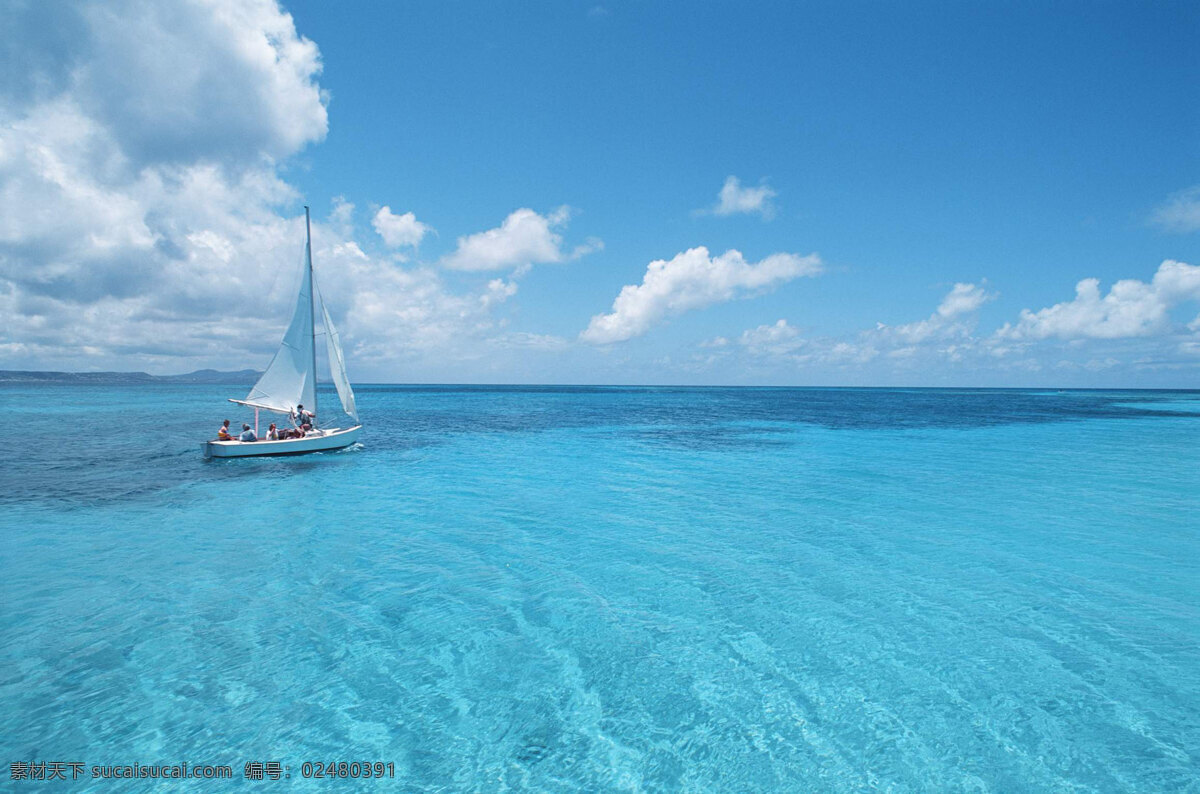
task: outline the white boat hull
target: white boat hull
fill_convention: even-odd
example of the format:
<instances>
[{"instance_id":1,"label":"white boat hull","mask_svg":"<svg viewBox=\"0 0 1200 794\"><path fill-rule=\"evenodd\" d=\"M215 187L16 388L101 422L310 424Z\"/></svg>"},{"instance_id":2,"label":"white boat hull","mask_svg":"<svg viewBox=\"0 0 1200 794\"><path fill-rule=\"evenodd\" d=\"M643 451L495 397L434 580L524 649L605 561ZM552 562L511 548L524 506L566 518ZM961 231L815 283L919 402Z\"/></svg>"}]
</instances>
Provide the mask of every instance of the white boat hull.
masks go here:
<instances>
[{"instance_id":1,"label":"white boat hull","mask_svg":"<svg viewBox=\"0 0 1200 794\"><path fill-rule=\"evenodd\" d=\"M357 441L361 430L361 424L351 428L323 430L310 433L303 438L272 441L264 440L252 442L230 441L204 441L203 450L206 458L220 457L224 458L302 454L314 452L335 450L349 446Z\"/></svg>"}]
</instances>

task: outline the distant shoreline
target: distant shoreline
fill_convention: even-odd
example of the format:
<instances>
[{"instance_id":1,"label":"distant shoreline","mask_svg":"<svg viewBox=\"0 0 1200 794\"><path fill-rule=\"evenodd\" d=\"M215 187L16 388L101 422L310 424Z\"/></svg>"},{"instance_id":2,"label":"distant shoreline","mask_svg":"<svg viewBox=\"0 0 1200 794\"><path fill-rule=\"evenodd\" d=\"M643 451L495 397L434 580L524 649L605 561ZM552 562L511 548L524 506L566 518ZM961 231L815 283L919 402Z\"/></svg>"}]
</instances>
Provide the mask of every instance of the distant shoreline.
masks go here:
<instances>
[{"instance_id":1,"label":"distant shoreline","mask_svg":"<svg viewBox=\"0 0 1200 794\"><path fill-rule=\"evenodd\" d=\"M209 369L203 369L186 374L158 376L142 372L75 372L0 370L0 383L87 384L122 385L165 383L178 384L253 384L262 373L255 370L244 370L232 372L225 372Z\"/></svg>"}]
</instances>

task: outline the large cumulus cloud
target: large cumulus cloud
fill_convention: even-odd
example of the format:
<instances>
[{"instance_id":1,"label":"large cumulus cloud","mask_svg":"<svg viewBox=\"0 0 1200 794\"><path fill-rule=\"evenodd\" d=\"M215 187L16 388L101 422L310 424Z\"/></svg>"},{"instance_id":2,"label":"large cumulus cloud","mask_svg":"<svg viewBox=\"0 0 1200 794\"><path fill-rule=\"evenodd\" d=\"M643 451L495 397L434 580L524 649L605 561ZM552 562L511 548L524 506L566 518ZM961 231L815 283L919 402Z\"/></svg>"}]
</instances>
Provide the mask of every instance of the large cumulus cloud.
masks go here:
<instances>
[{"instance_id":1,"label":"large cumulus cloud","mask_svg":"<svg viewBox=\"0 0 1200 794\"><path fill-rule=\"evenodd\" d=\"M300 195L279 176L282 162L325 137L328 125L318 46L297 32L292 18L273 0L100 0L72 3L27 1L10 6L0 38L5 67L0 81L0 207L0 366L83 368L93 366L178 371L190 366L244 366L271 350L278 337L280 319L271 311L297 272L304 238ZM315 253L328 274L323 287L337 307L352 314L341 324L347 341L370 339L363 356L381 361L443 340L467 350L470 336L497 324L491 313L516 290L515 285L460 295L449 294L435 268L402 269L392 258L367 256L353 239L352 205L341 201L327 219L314 218Z\"/></svg>"}]
</instances>

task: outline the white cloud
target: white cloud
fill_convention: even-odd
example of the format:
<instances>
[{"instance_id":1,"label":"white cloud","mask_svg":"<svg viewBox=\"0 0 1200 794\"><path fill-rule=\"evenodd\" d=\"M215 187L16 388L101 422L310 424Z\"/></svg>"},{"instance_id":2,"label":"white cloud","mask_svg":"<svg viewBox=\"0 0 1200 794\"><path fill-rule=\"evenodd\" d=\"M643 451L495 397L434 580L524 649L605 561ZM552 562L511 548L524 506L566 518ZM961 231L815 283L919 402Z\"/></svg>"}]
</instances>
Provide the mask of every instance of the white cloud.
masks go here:
<instances>
[{"instance_id":1,"label":"white cloud","mask_svg":"<svg viewBox=\"0 0 1200 794\"><path fill-rule=\"evenodd\" d=\"M486 290L480 297L481 304L486 308L504 302L510 297L516 294L518 290L518 286L515 282L497 278L489 281L487 285Z\"/></svg>"},{"instance_id":2,"label":"white cloud","mask_svg":"<svg viewBox=\"0 0 1200 794\"><path fill-rule=\"evenodd\" d=\"M72 73L73 91L84 113L112 132L135 163L196 160L253 161L262 156L278 159L291 155L310 142L323 139L327 130L326 107L315 79L322 69L317 45L296 33L292 17L281 10L275 0L205 0L201 2L117 2L80 2L77 11L87 29L86 58L76 63Z\"/></svg>"},{"instance_id":3,"label":"white cloud","mask_svg":"<svg viewBox=\"0 0 1200 794\"><path fill-rule=\"evenodd\" d=\"M892 327L881 323L845 338L813 336L804 338L785 320L749 329L736 338L740 345L717 348L711 341L701 342L690 366L740 382L785 381L877 384L884 381L917 385L971 383L1030 384L1040 374L1053 373L1059 385L1178 385L1180 377L1195 379L1200 348L1200 316L1184 327L1172 325L1169 310L1200 298L1200 268L1167 260L1149 284L1127 280L1103 298L1095 284L1081 283L1082 298L1036 313L1024 312L1022 322L985 335L977 335L975 312L995 296L982 285L956 283L928 318Z\"/></svg>"},{"instance_id":4,"label":"white cloud","mask_svg":"<svg viewBox=\"0 0 1200 794\"><path fill-rule=\"evenodd\" d=\"M424 236L433 230L430 226L417 220L413 212L408 212L401 215L393 214L389 206L385 205L379 209L372 221L373 227L389 247L418 247Z\"/></svg>"},{"instance_id":5,"label":"white cloud","mask_svg":"<svg viewBox=\"0 0 1200 794\"><path fill-rule=\"evenodd\" d=\"M740 252L732 249L717 257L711 257L706 247L697 247L676 255L671 261L657 260L649 263L641 285L625 285L614 302L611 313L594 316L580 338L597 345L627 340L642 334L669 316L755 293L801 276L816 276L822 269L820 258L815 254L803 256L787 253L772 254L756 264L747 263Z\"/></svg>"},{"instance_id":6,"label":"white cloud","mask_svg":"<svg viewBox=\"0 0 1200 794\"><path fill-rule=\"evenodd\" d=\"M37 18L37 4L16 7L13 28L29 34L8 44L22 56L13 61L44 65L12 76L30 84L0 93L0 178L0 279L10 280L17 292L71 302L153 295L160 304L189 295L193 285L174 278L183 270L196 279L225 272L234 283L247 271L271 265L232 257L231 248L256 256L262 226L279 221L272 206L295 199L293 190L279 179L272 163L325 136L327 114L315 79L321 68L316 46L296 34L291 18L272 2L214 3L84 3L61 7L57 26L76 37L56 52L46 41L53 34L23 17Z\"/></svg>"},{"instance_id":7,"label":"white cloud","mask_svg":"<svg viewBox=\"0 0 1200 794\"><path fill-rule=\"evenodd\" d=\"M878 322L874 335L881 338L890 338L901 344L908 345L922 344L930 340L942 340L970 335L971 325L960 319L976 311L986 302L995 298L995 294L987 292L983 286L967 283L956 283L943 299L936 310L929 318L897 326L888 326Z\"/></svg>"},{"instance_id":8,"label":"white cloud","mask_svg":"<svg viewBox=\"0 0 1200 794\"><path fill-rule=\"evenodd\" d=\"M106 368L177 372L206 365L228 369L265 365L286 322L303 249L304 223L295 190L278 176L280 161L325 136L327 125L317 46L297 34L292 19L272 0L169 0L153 3L116 0L59 5L49 18L40 3L19 4L6 12L5 46L21 67L0 84L0 317L0 365L18 368ZM339 197L327 219L312 218L317 276L352 357L352 372L384 371L418 357L436 363L483 356L481 341L498 332L505 320L495 314L517 288L504 280L454 295L433 268L406 269L368 255L353 238L353 205Z\"/></svg>"},{"instance_id":9,"label":"white cloud","mask_svg":"<svg viewBox=\"0 0 1200 794\"><path fill-rule=\"evenodd\" d=\"M719 216L726 216L736 214L759 214L765 219L774 218L775 210L772 200L778 193L765 184L755 187L743 187L737 177L732 175L727 178L718 195L718 202L709 212Z\"/></svg>"},{"instance_id":10,"label":"white cloud","mask_svg":"<svg viewBox=\"0 0 1200 794\"><path fill-rule=\"evenodd\" d=\"M544 216L528 208L518 209L505 218L500 227L458 238L456 250L441 260L442 266L453 270L484 271L546 263L556 263L579 257L603 247L602 241L592 237L569 256L562 251L562 236L554 230L566 226L570 218L570 208L563 206Z\"/></svg>"},{"instance_id":11,"label":"white cloud","mask_svg":"<svg viewBox=\"0 0 1200 794\"><path fill-rule=\"evenodd\" d=\"M913 369L937 360L960 361L977 346L972 334L973 323L969 315L995 296L980 285L958 282L943 299L937 310L926 319L896 326L877 323L875 328L859 332L853 340L819 337L804 340L796 328L782 318L772 325L763 325L744 331L739 338L740 346L751 356L780 364L801 365L807 367L831 366L841 369L861 366L882 357L893 365Z\"/></svg>"},{"instance_id":12,"label":"white cloud","mask_svg":"<svg viewBox=\"0 0 1200 794\"><path fill-rule=\"evenodd\" d=\"M780 319L773 325L761 325L756 328L744 331L739 338L739 343L752 355L765 355L780 356L790 354L804 346L805 342L800 336L799 330L789 325L785 319Z\"/></svg>"},{"instance_id":13,"label":"white cloud","mask_svg":"<svg viewBox=\"0 0 1200 794\"><path fill-rule=\"evenodd\" d=\"M585 242L575 247L572 251L569 258L575 260L587 255L604 249L604 243L600 238L594 237L587 237Z\"/></svg>"},{"instance_id":14,"label":"white cloud","mask_svg":"<svg viewBox=\"0 0 1200 794\"><path fill-rule=\"evenodd\" d=\"M1155 210L1151 217L1151 221L1167 231L1185 233L1200 231L1200 186L1194 186L1171 195L1166 202Z\"/></svg>"},{"instance_id":15,"label":"white cloud","mask_svg":"<svg viewBox=\"0 0 1200 794\"><path fill-rule=\"evenodd\" d=\"M333 197L333 207L327 221L332 229L339 235L348 237L353 235L353 220L355 209L355 205L347 200L343 195Z\"/></svg>"},{"instance_id":16,"label":"white cloud","mask_svg":"<svg viewBox=\"0 0 1200 794\"><path fill-rule=\"evenodd\" d=\"M840 363L844 362L861 364L872 361L879 355L879 351L870 344L856 344L845 342L837 342L830 347L827 357L830 362Z\"/></svg>"},{"instance_id":17,"label":"white cloud","mask_svg":"<svg viewBox=\"0 0 1200 794\"><path fill-rule=\"evenodd\" d=\"M988 301L994 299L995 295L987 293L983 286L966 283L956 283L952 289L944 298L937 310L937 314L944 318L951 318L975 311Z\"/></svg>"},{"instance_id":18,"label":"white cloud","mask_svg":"<svg viewBox=\"0 0 1200 794\"><path fill-rule=\"evenodd\" d=\"M1034 312L1028 309L1023 310L1016 325L1007 324L997 332L997 338L1017 340L1035 340L1053 337L1061 339L1114 339L1149 336L1165 331L1169 324L1168 312L1173 306L1191 300L1200 300L1200 267L1165 259L1149 284L1135 279L1117 281L1105 296L1101 297L1098 278L1088 278L1077 283L1075 299Z\"/></svg>"}]
</instances>

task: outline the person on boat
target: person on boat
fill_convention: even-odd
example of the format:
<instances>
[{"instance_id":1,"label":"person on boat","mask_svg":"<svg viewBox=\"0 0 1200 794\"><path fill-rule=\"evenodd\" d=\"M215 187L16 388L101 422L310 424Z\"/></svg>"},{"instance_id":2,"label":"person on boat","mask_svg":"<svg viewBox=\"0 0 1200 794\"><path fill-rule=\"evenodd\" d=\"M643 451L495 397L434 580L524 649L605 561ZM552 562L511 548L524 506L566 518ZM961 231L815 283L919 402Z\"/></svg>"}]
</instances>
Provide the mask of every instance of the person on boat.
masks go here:
<instances>
[{"instance_id":1,"label":"person on boat","mask_svg":"<svg viewBox=\"0 0 1200 794\"><path fill-rule=\"evenodd\" d=\"M239 440L243 442L253 442L258 440L256 435L251 427L247 424L243 422L242 431Z\"/></svg>"},{"instance_id":2,"label":"person on boat","mask_svg":"<svg viewBox=\"0 0 1200 794\"><path fill-rule=\"evenodd\" d=\"M306 431L311 429L316 425L315 414L304 409L302 404L296 406L297 407L291 418L296 427Z\"/></svg>"},{"instance_id":3,"label":"person on boat","mask_svg":"<svg viewBox=\"0 0 1200 794\"><path fill-rule=\"evenodd\" d=\"M271 423L269 427L266 439L270 441L279 440L279 433L275 423Z\"/></svg>"},{"instance_id":4,"label":"person on boat","mask_svg":"<svg viewBox=\"0 0 1200 794\"><path fill-rule=\"evenodd\" d=\"M226 419L218 431L217 440L222 441L229 441L234 440L229 431L230 420Z\"/></svg>"}]
</instances>

